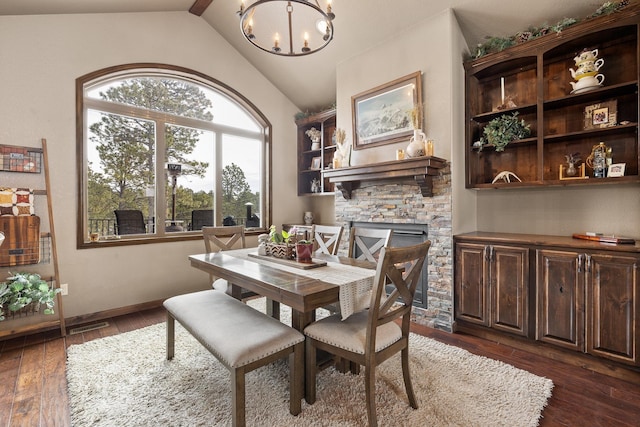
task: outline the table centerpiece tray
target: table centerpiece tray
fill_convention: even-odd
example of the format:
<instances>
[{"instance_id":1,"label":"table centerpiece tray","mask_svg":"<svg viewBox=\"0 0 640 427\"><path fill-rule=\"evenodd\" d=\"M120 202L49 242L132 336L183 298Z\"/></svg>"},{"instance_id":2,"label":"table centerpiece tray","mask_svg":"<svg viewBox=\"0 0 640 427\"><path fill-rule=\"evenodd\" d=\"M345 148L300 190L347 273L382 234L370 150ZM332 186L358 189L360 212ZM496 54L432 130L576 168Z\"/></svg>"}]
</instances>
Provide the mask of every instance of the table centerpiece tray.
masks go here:
<instances>
[{"instance_id":1,"label":"table centerpiece tray","mask_svg":"<svg viewBox=\"0 0 640 427\"><path fill-rule=\"evenodd\" d=\"M273 256L267 255L261 255L257 253L249 253L248 256L288 266L305 270L315 268L326 266L328 262L321 260L312 260L308 262L299 262L293 259L289 259L279 258Z\"/></svg>"}]
</instances>

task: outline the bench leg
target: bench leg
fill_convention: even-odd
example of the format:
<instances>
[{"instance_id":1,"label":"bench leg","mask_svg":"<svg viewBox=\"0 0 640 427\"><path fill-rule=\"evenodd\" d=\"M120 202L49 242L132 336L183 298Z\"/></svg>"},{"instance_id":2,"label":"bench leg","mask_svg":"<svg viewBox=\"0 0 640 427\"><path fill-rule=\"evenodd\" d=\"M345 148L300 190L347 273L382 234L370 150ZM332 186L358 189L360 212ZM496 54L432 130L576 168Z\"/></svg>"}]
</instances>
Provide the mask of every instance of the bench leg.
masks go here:
<instances>
[{"instance_id":1,"label":"bench leg","mask_svg":"<svg viewBox=\"0 0 640 427\"><path fill-rule=\"evenodd\" d=\"M244 427L246 422L245 417L245 372L243 367L231 370L232 394L232 427Z\"/></svg>"},{"instance_id":2,"label":"bench leg","mask_svg":"<svg viewBox=\"0 0 640 427\"><path fill-rule=\"evenodd\" d=\"M167 341L166 354L167 360L171 360L174 356L175 340L175 320L173 316L167 311L167 336L166 334Z\"/></svg>"},{"instance_id":3,"label":"bench leg","mask_svg":"<svg viewBox=\"0 0 640 427\"><path fill-rule=\"evenodd\" d=\"M303 387L304 369L304 341L297 344L293 347L293 353L289 356L290 378L290 413L293 415L298 415L301 411L301 404Z\"/></svg>"}]
</instances>

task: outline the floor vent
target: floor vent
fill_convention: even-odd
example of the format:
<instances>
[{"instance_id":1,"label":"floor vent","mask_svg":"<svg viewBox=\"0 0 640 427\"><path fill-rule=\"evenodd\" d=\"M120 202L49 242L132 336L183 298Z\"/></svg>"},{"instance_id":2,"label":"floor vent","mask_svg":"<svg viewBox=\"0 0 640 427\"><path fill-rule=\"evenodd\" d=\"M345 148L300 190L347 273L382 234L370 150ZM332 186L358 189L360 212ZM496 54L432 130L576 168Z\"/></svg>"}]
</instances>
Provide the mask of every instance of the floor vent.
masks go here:
<instances>
[{"instance_id":1,"label":"floor vent","mask_svg":"<svg viewBox=\"0 0 640 427\"><path fill-rule=\"evenodd\" d=\"M93 324L91 324L70 329L70 330L69 334L72 335L86 332L103 328L109 326L109 323L105 321L106 322L101 322Z\"/></svg>"}]
</instances>

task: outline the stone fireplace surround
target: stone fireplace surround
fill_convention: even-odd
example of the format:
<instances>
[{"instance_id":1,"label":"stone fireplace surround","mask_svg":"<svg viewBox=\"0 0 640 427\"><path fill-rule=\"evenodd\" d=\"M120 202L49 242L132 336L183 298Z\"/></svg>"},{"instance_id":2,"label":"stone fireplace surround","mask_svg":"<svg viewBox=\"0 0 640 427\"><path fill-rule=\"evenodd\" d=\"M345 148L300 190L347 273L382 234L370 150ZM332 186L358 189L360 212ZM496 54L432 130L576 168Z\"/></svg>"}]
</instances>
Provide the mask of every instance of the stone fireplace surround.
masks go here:
<instances>
[{"instance_id":1,"label":"stone fireplace surround","mask_svg":"<svg viewBox=\"0 0 640 427\"><path fill-rule=\"evenodd\" d=\"M453 313L453 258L451 180L450 169L448 165L433 178L433 197L423 197L418 184L411 179L399 180L383 180L371 181L352 191L351 199L345 199L338 190L335 194L335 224L343 226L345 231L341 240L340 253L347 254L349 239L349 227L352 222L408 224L425 224L428 228L428 238L432 243L427 257L428 269L427 308L414 307L412 319L417 323L448 331L452 331Z\"/></svg>"}]
</instances>

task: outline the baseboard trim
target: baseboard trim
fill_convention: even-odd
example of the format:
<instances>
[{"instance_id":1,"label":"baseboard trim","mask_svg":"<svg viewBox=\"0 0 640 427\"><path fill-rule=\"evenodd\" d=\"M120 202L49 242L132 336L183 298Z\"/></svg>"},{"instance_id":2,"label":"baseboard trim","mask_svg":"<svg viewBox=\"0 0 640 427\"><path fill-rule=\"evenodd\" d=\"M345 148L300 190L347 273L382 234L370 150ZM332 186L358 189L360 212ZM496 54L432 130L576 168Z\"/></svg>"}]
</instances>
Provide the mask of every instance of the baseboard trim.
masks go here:
<instances>
[{"instance_id":1,"label":"baseboard trim","mask_svg":"<svg viewBox=\"0 0 640 427\"><path fill-rule=\"evenodd\" d=\"M66 326L67 328L98 321L110 318L129 314L160 307L165 299L161 300L158 300L111 309L83 315L65 318Z\"/></svg>"},{"instance_id":2,"label":"baseboard trim","mask_svg":"<svg viewBox=\"0 0 640 427\"><path fill-rule=\"evenodd\" d=\"M543 342L537 341L523 337L513 336L495 331L489 328L471 324L461 321L457 321L454 329L454 333L464 333L510 346L572 365L613 377L631 382L635 384L640 384L640 368L635 367L603 359L584 353L579 353L553 346Z\"/></svg>"}]
</instances>

